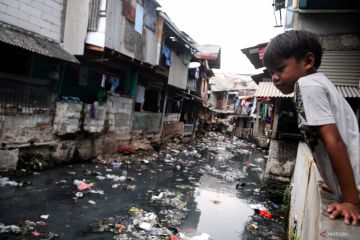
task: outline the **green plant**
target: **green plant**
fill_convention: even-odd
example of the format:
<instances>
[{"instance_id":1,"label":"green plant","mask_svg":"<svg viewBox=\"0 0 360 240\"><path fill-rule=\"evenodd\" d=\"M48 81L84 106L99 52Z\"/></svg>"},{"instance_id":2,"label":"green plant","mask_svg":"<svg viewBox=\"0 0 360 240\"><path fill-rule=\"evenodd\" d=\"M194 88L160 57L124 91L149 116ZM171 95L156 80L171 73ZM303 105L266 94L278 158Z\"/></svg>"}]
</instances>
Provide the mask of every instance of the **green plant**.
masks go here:
<instances>
[{"instance_id":1,"label":"green plant","mask_svg":"<svg viewBox=\"0 0 360 240\"><path fill-rule=\"evenodd\" d=\"M290 240L301 240L299 236L298 237L295 231L292 231L291 233Z\"/></svg>"},{"instance_id":2,"label":"green plant","mask_svg":"<svg viewBox=\"0 0 360 240\"><path fill-rule=\"evenodd\" d=\"M291 197L292 186L289 184L285 189L283 195L283 202L281 206L281 210L285 213L287 213L289 210L290 199Z\"/></svg>"}]
</instances>

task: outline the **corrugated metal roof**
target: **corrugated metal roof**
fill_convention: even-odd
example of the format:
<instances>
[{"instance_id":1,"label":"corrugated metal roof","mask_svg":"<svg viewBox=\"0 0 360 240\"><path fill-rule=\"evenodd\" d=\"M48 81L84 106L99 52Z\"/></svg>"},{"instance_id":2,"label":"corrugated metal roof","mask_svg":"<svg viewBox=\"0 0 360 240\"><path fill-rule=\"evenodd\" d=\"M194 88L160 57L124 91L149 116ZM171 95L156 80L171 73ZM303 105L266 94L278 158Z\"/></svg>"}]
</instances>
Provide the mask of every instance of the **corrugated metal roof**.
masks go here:
<instances>
[{"instance_id":1,"label":"corrugated metal roof","mask_svg":"<svg viewBox=\"0 0 360 240\"><path fill-rule=\"evenodd\" d=\"M271 97L288 98L293 97L293 93L291 94L285 95L280 92L275 86L272 82L260 82L258 88L255 93L256 98L257 97ZM336 88L341 95L345 98L360 98L360 89L359 87L345 86L336 86Z\"/></svg>"},{"instance_id":2,"label":"corrugated metal roof","mask_svg":"<svg viewBox=\"0 0 360 240\"><path fill-rule=\"evenodd\" d=\"M292 94L288 94L286 95L281 93L275 86L272 82L260 82L256 91L254 95L257 97L265 97L284 98L289 98L293 97L293 92Z\"/></svg>"},{"instance_id":3,"label":"corrugated metal roof","mask_svg":"<svg viewBox=\"0 0 360 240\"><path fill-rule=\"evenodd\" d=\"M198 51L195 55L196 58L199 59L207 60L209 61L209 65L211 68L215 68L219 69L221 66L221 46L216 45L212 45L208 44L204 45L195 44L195 46L198 50Z\"/></svg>"},{"instance_id":4,"label":"corrugated metal roof","mask_svg":"<svg viewBox=\"0 0 360 240\"><path fill-rule=\"evenodd\" d=\"M342 94L344 98L360 98L360 89L359 87L343 86L336 86L337 90Z\"/></svg>"},{"instance_id":5,"label":"corrugated metal roof","mask_svg":"<svg viewBox=\"0 0 360 240\"><path fill-rule=\"evenodd\" d=\"M326 50L323 54L322 61L318 71L324 73L335 85L346 86L351 86L358 87L360 79L360 51L332 51Z\"/></svg>"},{"instance_id":6,"label":"corrugated metal roof","mask_svg":"<svg viewBox=\"0 0 360 240\"><path fill-rule=\"evenodd\" d=\"M196 58L201 59L211 60L215 60L218 58L221 48L220 46L216 45L204 44L206 45L195 44L196 48L199 50L195 55Z\"/></svg>"},{"instance_id":7,"label":"corrugated metal roof","mask_svg":"<svg viewBox=\"0 0 360 240\"><path fill-rule=\"evenodd\" d=\"M194 39L193 39L188 35L184 32L180 30L165 12L161 11L160 10L159 14L165 21L166 24L183 42L189 45L189 47L193 48L193 49L197 50L196 46L195 45L196 43Z\"/></svg>"},{"instance_id":8,"label":"corrugated metal roof","mask_svg":"<svg viewBox=\"0 0 360 240\"><path fill-rule=\"evenodd\" d=\"M79 62L76 58L61 47L59 43L38 34L0 22L0 41L11 45L25 49L29 51L33 52L53 58L55 58L70 62L79 63Z\"/></svg>"}]
</instances>

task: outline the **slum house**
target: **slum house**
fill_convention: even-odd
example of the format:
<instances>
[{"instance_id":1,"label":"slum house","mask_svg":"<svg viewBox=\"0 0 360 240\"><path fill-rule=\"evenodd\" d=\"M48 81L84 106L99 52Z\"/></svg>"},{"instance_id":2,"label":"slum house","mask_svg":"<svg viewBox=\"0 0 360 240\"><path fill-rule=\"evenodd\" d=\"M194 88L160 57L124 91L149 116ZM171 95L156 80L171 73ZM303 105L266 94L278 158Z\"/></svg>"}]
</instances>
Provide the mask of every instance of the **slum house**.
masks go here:
<instances>
[{"instance_id":1,"label":"slum house","mask_svg":"<svg viewBox=\"0 0 360 240\"><path fill-rule=\"evenodd\" d=\"M82 64L79 68L67 68L62 86L61 97L55 121L58 136L74 135L83 139L78 143L78 153L80 158L87 159L100 154L114 152L118 145L127 145L139 135L144 132L159 133L161 116L160 111L159 97L166 82L167 76L158 72L155 67L158 63L161 30L159 28L156 9L159 5L155 1L149 0L139 3L132 1L98 0L87 2L68 1L65 21L66 25L64 33L64 46L72 49ZM78 98L84 105L84 122L77 121L73 127L62 131L64 125L69 126L70 114L64 114L63 108L68 110L74 105L72 97ZM149 147L149 142L133 147L137 148L144 148ZM157 138L153 133L150 138ZM136 99L136 92L139 93Z\"/></svg>"},{"instance_id":2,"label":"slum house","mask_svg":"<svg viewBox=\"0 0 360 240\"><path fill-rule=\"evenodd\" d=\"M100 8L100 15L96 21L93 18L93 5L90 5L89 28L91 23L96 22L98 27L95 32L88 28L84 56L79 57L87 68L96 65L97 69L98 87L101 83L100 92L110 91L111 99L117 98L120 105L116 107L117 111L112 119L105 119L104 123L116 123L112 126L104 127L108 135L105 139L109 139L113 144L104 144L114 150L114 144L129 144L136 148L149 148L151 141L160 141L160 135L163 131L163 121L179 123L179 113L171 111L172 104L168 104L168 87L167 83L168 77L170 82L177 77L181 77L177 69L186 69L182 72L186 73L188 67L179 60L190 58L192 50L190 38L177 29L165 13L155 11L159 5L152 1L144 1L143 7L133 1L125 1L121 4L113 1L101 1L96 8ZM115 142L113 134L109 136L109 131L115 132ZM122 110L121 104L128 107ZM170 129L180 129L182 134L183 127ZM119 25L124 27L117 29Z\"/></svg>"},{"instance_id":3,"label":"slum house","mask_svg":"<svg viewBox=\"0 0 360 240\"><path fill-rule=\"evenodd\" d=\"M88 159L99 154L115 151L116 145L130 143L130 132L133 128L148 131L149 127L159 134L163 115L159 113L159 92L163 89L167 79L167 74L160 68L155 67L159 62L162 40L162 18L158 18L155 10L158 5L155 1L146 1L140 6L133 1L124 1L120 3L116 1L74 1L68 0L66 6L47 2L42 7L50 12L59 12L57 20L50 18L48 36L54 37L54 31L59 33L55 36L58 42L62 40L65 48L79 58L82 64L75 66L62 63L67 62L78 62L75 58L62 49L56 41L40 42L41 38L33 40L29 37L25 36L26 41L13 40L12 43L50 57L42 62L51 65L38 67L37 62L25 63L24 71L27 75L58 80L56 81L40 81L39 87L43 92L33 87L26 90L25 96L31 94L37 98L31 104L41 109L41 114L49 108L49 112L56 114L53 122L51 113L31 122L27 116L25 123L29 126L19 134L12 127L8 127L9 123L17 121L7 121L8 117L2 116L3 146L10 147L9 143L23 144L27 146L52 145L52 149L46 148L44 159L63 161L71 159L75 156L84 159ZM147 94L154 102L148 106L157 106L153 114L136 116L133 112L134 103L133 99L136 94L137 86L137 81L158 94ZM21 24L19 13L41 15L33 8L27 8L18 2L4 6L16 15L10 17L5 13L1 15L3 19ZM38 19L32 30L46 33L44 20ZM29 102L21 112L33 114L34 109ZM49 72L39 74L33 69L34 65L40 69L50 69ZM8 109L13 108L10 100L6 99L5 104ZM142 99L143 103L138 113L147 108L146 102ZM57 62L53 63L53 58L64 60L59 67ZM37 45L34 49L25 44L29 42ZM51 101L51 104L38 106L43 101ZM40 137L33 133L41 128ZM54 21L59 25L53 30ZM55 5L56 11L47 5ZM37 55L28 58L37 60ZM53 102L58 95L59 102ZM31 32L30 36L38 36ZM51 92L54 87L56 94ZM56 86L49 84L56 82ZM42 26L35 25L41 22ZM21 109L20 104L16 109ZM4 32L9 33L7 28Z\"/></svg>"},{"instance_id":4,"label":"slum house","mask_svg":"<svg viewBox=\"0 0 360 240\"><path fill-rule=\"evenodd\" d=\"M15 0L13 1L1 1L0 6L0 120L0 153L1 157L0 166L1 170L15 169L20 158L21 167L24 167L23 163L30 159L30 155L39 155L38 159L45 159L43 163L37 162L37 168L42 164L52 164L46 161L52 153L52 147L56 145L56 138L52 133L53 129L52 125L55 102L56 97L60 90L60 83L63 76L63 71L66 66L78 66L78 60L61 46L63 26L62 20L64 7L62 1L31 2L27 3Z\"/></svg>"},{"instance_id":5,"label":"slum house","mask_svg":"<svg viewBox=\"0 0 360 240\"><path fill-rule=\"evenodd\" d=\"M290 29L298 30L302 29L310 31L319 35L323 48L323 57L319 72L323 72L334 84L339 92L344 96L354 111L359 123L359 94L360 66L360 30L359 26L360 16L360 2L355 0L342 1L338 0L329 1L309 0L299 0L293 1L275 0L276 5L275 12L285 11L285 30ZM292 182L291 205L289 216L289 233L297 236L302 239L314 239L318 237L321 232L344 232L351 238L360 235L360 230L343 224L342 219L335 221L329 219L321 210L325 208L332 196L324 194L318 187L320 182L319 173L312 157L311 152L304 143L300 143L298 148L296 164ZM298 196L307 196L307 198L303 197Z\"/></svg>"},{"instance_id":6,"label":"slum house","mask_svg":"<svg viewBox=\"0 0 360 240\"><path fill-rule=\"evenodd\" d=\"M181 119L191 127L192 126L197 126L196 131L203 131L207 127L211 125L206 123L211 122L212 112L208 108L208 102L210 91L209 79L214 75L212 68L220 69L221 47L216 45L202 45L196 44L197 52L189 65L187 88L183 98L184 104ZM192 133L193 131L188 131L188 133Z\"/></svg>"},{"instance_id":7,"label":"slum house","mask_svg":"<svg viewBox=\"0 0 360 240\"><path fill-rule=\"evenodd\" d=\"M284 95L275 87L271 80L271 77L267 70L264 70L263 73L257 74L252 76L253 80L259 85L255 93L254 105L255 109L252 113L253 118L255 118L255 122L253 126L253 135L259 145L265 147L269 145L270 139L287 140L293 140L297 141L301 136L298 130L297 124L295 107L292 100L293 94ZM242 52L245 54L256 69L264 68L262 61L262 59L267 43L263 43L252 47L242 49Z\"/></svg>"},{"instance_id":8,"label":"slum house","mask_svg":"<svg viewBox=\"0 0 360 240\"><path fill-rule=\"evenodd\" d=\"M193 128L193 122L190 123L181 119L181 113L184 108L184 97L187 84L188 74L188 69L190 62L197 50L195 47L195 41L185 33L178 29L165 12L159 12L160 17L163 19L163 39L162 37L163 46L161 52L160 64L168 73L168 84L165 89L165 93L163 117L161 128L162 136L162 140L165 141L172 137L182 137L186 133L192 134Z\"/></svg>"},{"instance_id":9,"label":"slum house","mask_svg":"<svg viewBox=\"0 0 360 240\"><path fill-rule=\"evenodd\" d=\"M252 99L248 96L252 96L257 86L248 75L234 74L218 74L211 79L211 89L210 100L211 110L216 113L216 124L225 130L229 128L230 132L237 131L237 136L241 136L241 132L250 132L244 129L249 129L250 122L248 116L250 115L245 113L250 102L244 99Z\"/></svg>"}]
</instances>

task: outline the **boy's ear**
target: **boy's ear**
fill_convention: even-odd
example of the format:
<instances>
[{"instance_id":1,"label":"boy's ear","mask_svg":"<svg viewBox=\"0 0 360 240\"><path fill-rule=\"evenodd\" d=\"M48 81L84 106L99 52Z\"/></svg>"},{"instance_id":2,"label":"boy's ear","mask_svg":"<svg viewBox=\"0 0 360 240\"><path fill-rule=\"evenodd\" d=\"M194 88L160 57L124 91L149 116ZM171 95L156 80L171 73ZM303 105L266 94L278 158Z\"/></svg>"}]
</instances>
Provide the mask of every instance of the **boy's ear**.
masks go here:
<instances>
[{"instance_id":1,"label":"boy's ear","mask_svg":"<svg viewBox=\"0 0 360 240\"><path fill-rule=\"evenodd\" d=\"M311 52L309 52L305 54L304 58L305 66L306 70L310 70L314 67L315 61L315 55Z\"/></svg>"}]
</instances>

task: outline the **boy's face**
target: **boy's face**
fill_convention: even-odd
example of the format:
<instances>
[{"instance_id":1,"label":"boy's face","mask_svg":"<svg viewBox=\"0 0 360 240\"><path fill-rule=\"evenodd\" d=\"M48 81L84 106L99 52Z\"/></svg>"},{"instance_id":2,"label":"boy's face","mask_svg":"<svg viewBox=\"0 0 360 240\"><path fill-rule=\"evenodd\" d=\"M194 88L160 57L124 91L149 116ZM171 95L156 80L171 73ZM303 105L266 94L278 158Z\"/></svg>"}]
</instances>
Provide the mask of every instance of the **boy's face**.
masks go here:
<instances>
[{"instance_id":1,"label":"boy's face","mask_svg":"<svg viewBox=\"0 0 360 240\"><path fill-rule=\"evenodd\" d=\"M305 59L298 61L293 57L284 60L282 60L276 65L275 65L274 69L269 69L270 75L271 73L272 80L277 89L278 89L284 94L289 94L293 92L294 90L294 86L296 82L299 78L307 75L308 74L308 70L307 65Z\"/></svg>"}]
</instances>

